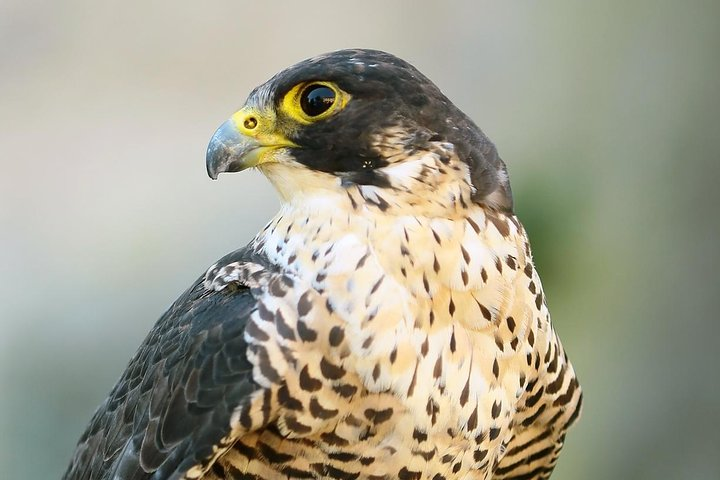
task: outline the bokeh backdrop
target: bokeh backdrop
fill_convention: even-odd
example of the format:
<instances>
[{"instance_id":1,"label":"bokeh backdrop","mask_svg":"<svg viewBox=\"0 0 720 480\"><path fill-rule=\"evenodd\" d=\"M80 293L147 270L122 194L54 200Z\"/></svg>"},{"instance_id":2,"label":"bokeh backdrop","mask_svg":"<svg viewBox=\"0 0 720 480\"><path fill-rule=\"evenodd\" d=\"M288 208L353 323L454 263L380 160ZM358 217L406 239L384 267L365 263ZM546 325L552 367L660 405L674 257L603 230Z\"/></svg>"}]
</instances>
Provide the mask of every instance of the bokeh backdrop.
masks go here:
<instances>
[{"instance_id":1,"label":"bokeh backdrop","mask_svg":"<svg viewBox=\"0 0 720 480\"><path fill-rule=\"evenodd\" d=\"M0 472L3 479L59 479L80 433L157 317L214 260L247 242L279 206L273 189L258 173L250 172L210 181L205 174L204 150L215 127L241 105L250 89L284 67L309 56L344 47L377 47L406 58L435 81L496 143L510 170L518 214L529 230L555 324L578 371L586 396L584 418L571 432L553 479L720 479L719 271L720 195L720 3L715 0L557 1L410 1L316 2L0 0Z\"/></svg>"}]
</instances>

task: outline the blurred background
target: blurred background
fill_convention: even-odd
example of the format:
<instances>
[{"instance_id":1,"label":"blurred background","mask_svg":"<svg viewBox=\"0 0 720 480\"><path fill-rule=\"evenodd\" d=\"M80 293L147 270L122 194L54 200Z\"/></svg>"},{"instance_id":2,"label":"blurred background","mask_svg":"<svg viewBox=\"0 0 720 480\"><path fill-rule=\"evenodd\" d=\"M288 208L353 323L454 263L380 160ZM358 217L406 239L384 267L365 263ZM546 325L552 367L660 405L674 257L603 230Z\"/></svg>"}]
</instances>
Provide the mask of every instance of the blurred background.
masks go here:
<instances>
[{"instance_id":1,"label":"blurred background","mask_svg":"<svg viewBox=\"0 0 720 480\"><path fill-rule=\"evenodd\" d=\"M467 1L261 2L0 0L0 463L3 479L59 479L85 425L159 315L211 262L247 242L276 211L279 203L269 183L254 171L210 181L204 167L205 148L214 129L242 104L249 90L284 67L315 54L346 47L375 47L400 55L425 73L495 141L510 170L518 214L529 230L555 324L580 377L586 396L584 418L571 432L553 479L720 479L719 269L720 141L720 4L716 1Z\"/></svg>"}]
</instances>

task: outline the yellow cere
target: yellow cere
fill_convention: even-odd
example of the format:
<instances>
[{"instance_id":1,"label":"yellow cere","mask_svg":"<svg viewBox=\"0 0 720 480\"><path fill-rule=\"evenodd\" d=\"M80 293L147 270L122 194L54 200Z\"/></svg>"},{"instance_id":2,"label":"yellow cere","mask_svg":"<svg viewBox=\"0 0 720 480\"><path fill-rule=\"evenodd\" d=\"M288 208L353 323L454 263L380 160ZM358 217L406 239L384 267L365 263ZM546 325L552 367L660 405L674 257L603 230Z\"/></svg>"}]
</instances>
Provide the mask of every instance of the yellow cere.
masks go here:
<instances>
[{"instance_id":1,"label":"yellow cere","mask_svg":"<svg viewBox=\"0 0 720 480\"><path fill-rule=\"evenodd\" d=\"M276 127L277 122L273 111L258 110L258 109L246 106L233 114L231 118L236 128L242 135L253 138L259 143L261 147L296 147L297 145L291 141L280 131Z\"/></svg>"},{"instance_id":2,"label":"yellow cere","mask_svg":"<svg viewBox=\"0 0 720 480\"><path fill-rule=\"evenodd\" d=\"M244 135L256 138L264 133L274 130L275 120L274 115L269 115L265 112L261 112L251 107L244 107L232 115L232 119L238 131Z\"/></svg>"}]
</instances>

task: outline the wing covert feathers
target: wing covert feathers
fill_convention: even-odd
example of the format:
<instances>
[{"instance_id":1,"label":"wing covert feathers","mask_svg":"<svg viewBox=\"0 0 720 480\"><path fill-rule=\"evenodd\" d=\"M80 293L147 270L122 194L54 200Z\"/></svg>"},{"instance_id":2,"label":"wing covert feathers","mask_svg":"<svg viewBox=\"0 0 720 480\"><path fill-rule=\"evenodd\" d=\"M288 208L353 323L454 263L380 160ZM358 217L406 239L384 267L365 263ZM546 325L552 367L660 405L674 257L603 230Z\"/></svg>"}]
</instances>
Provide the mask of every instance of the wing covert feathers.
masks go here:
<instances>
[{"instance_id":1,"label":"wing covert feathers","mask_svg":"<svg viewBox=\"0 0 720 480\"><path fill-rule=\"evenodd\" d=\"M209 292L204 285L204 278L199 278L163 315L145 339L107 399L97 410L80 440L70 466L64 476L65 480L111 479L128 480L178 478L190 468L215 456L231 439L231 416L240 408L251 403L259 386L252 380L252 367L247 358L247 345L243 337L248 317L257 304L249 288L236 280L234 288ZM263 261L243 249L222 260L249 261Z\"/></svg>"}]
</instances>

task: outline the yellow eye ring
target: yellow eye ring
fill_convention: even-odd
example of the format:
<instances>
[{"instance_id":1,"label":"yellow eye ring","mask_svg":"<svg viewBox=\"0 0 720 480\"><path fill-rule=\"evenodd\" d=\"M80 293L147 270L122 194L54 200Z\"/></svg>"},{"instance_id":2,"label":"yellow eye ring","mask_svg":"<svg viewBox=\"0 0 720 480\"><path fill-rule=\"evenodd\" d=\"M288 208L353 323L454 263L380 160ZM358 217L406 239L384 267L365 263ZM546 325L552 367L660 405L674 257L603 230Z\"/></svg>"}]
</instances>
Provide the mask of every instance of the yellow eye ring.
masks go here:
<instances>
[{"instance_id":1,"label":"yellow eye ring","mask_svg":"<svg viewBox=\"0 0 720 480\"><path fill-rule=\"evenodd\" d=\"M281 104L281 108L286 115L303 124L310 124L327 118L345 107L351 96L331 82L319 81L312 81L299 84L292 88L285 96Z\"/></svg>"}]
</instances>

